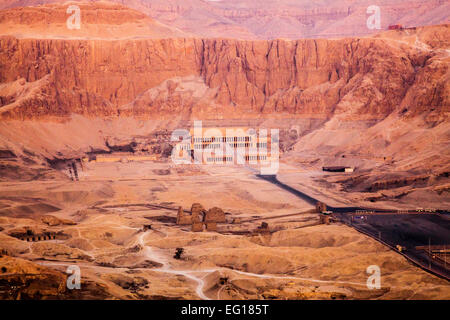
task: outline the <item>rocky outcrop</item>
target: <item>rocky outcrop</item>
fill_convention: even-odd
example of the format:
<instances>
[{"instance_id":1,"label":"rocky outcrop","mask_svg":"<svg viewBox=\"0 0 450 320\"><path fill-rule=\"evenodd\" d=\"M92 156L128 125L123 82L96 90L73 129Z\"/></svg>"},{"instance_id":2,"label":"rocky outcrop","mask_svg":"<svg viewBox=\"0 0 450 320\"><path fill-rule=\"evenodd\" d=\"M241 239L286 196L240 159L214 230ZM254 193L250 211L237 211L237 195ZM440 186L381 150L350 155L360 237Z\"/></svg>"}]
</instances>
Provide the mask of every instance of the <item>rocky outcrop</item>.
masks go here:
<instances>
[{"instance_id":1,"label":"rocky outcrop","mask_svg":"<svg viewBox=\"0 0 450 320\"><path fill-rule=\"evenodd\" d=\"M0 257L0 266L2 271L0 271L0 297L2 300L37 299L58 299L58 297L66 293L66 283L67 275L43 266L41 266L25 260L11 257L5 256Z\"/></svg>"},{"instance_id":2,"label":"rocky outcrop","mask_svg":"<svg viewBox=\"0 0 450 320\"><path fill-rule=\"evenodd\" d=\"M191 231L194 232L202 232L204 227L204 224L201 222L195 222L192 224Z\"/></svg>"},{"instance_id":3,"label":"rocky outcrop","mask_svg":"<svg viewBox=\"0 0 450 320\"><path fill-rule=\"evenodd\" d=\"M34 90L30 95L24 88L25 94L8 95L8 104L3 103L0 109L3 118L39 118L47 116L67 116L73 113L95 116L119 116L118 107L135 99L140 93L159 84L164 79L196 73L196 67L192 44L190 50L183 40L104 41L73 41L28 39L20 40L10 37L3 37L0 41L0 80L4 86L14 85L17 78L26 79L24 85L31 85ZM158 112L156 106L148 106L147 114Z\"/></svg>"},{"instance_id":4,"label":"rocky outcrop","mask_svg":"<svg viewBox=\"0 0 450 320\"><path fill-rule=\"evenodd\" d=\"M191 207L190 213L184 212L183 208L179 206L177 217L177 225L191 225L191 232L202 232L206 228L207 231L213 232L217 232L217 223L226 223L225 215L224 211L220 208L216 207L211 208L207 210L199 203L193 203Z\"/></svg>"},{"instance_id":5,"label":"rocky outcrop","mask_svg":"<svg viewBox=\"0 0 450 320\"><path fill-rule=\"evenodd\" d=\"M41 221L46 224L50 226L67 225L75 225L76 223L70 220L66 219L61 219L51 215L45 215L41 217Z\"/></svg>"},{"instance_id":6,"label":"rocky outcrop","mask_svg":"<svg viewBox=\"0 0 450 320\"><path fill-rule=\"evenodd\" d=\"M76 248L72 248L62 244L53 243L45 242L36 242L38 243L33 243L32 248L33 253L43 257L52 258L61 258L66 259L81 260L92 261L92 257L88 256L81 250Z\"/></svg>"},{"instance_id":7,"label":"rocky outcrop","mask_svg":"<svg viewBox=\"0 0 450 320\"><path fill-rule=\"evenodd\" d=\"M189 213L185 212L184 211L181 206L180 206L178 210L176 223L178 224L176 225L188 225L192 224L192 217Z\"/></svg>"},{"instance_id":8,"label":"rocky outcrop","mask_svg":"<svg viewBox=\"0 0 450 320\"><path fill-rule=\"evenodd\" d=\"M204 220L204 216L206 212L206 211L203 206L199 203L193 203L191 207L191 211L192 223L194 224L198 223L202 223Z\"/></svg>"}]
</instances>

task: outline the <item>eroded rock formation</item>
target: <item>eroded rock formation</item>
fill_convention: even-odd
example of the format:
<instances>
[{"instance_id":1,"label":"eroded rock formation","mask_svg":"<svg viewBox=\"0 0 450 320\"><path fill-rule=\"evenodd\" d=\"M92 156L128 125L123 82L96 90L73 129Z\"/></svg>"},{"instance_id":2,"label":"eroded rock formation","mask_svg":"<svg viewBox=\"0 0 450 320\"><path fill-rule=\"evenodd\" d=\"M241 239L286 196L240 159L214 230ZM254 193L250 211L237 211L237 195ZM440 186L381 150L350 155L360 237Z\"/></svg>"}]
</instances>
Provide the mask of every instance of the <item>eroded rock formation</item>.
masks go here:
<instances>
[{"instance_id":1,"label":"eroded rock formation","mask_svg":"<svg viewBox=\"0 0 450 320\"><path fill-rule=\"evenodd\" d=\"M5 119L31 119L66 118L72 114L80 114L91 117L108 117L133 116L163 119L176 117L188 119L193 117L214 118L220 117L234 118L238 112L243 117L281 117L286 114L295 117L327 119L336 114L351 120L380 120L395 112L403 112L410 117L425 113L432 123L443 121L447 116L449 102L448 85L448 63L444 49L449 48L448 25L401 31L393 31L381 37L328 40L292 40L251 41L224 39L204 39L186 38L121 40L109 41L94 39L87 40L73 39L21 39L6 35L0 38L0 118ZM109 23L119 27L120 21L106 9L104 19L111 15ZM9 23L6 17L2 24Z\"/></svg>"}]
</instances>

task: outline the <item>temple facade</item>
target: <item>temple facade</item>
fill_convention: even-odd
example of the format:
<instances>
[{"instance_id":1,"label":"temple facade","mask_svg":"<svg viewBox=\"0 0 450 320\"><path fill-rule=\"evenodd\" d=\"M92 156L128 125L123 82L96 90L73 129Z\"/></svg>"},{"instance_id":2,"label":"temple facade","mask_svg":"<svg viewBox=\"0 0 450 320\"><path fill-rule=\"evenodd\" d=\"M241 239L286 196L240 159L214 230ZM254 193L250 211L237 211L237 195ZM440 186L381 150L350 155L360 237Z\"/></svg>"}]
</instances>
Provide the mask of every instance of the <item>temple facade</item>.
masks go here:
<instances>
[{"instance_id":1,"label":"temple facade","mask_svg":"<svg viewBox=\"0 0 450 320\"><path fill-rule=\"evenodd\" d=\"M258 133L255 129L243 128L195 128L190 130L188 138L185 136L176 146L176 153L181 157L189 156L197 162L205 164L262 164L270 161L272 154L272 139L268 130L260 130Z\"/></svg>"}]
</instances>

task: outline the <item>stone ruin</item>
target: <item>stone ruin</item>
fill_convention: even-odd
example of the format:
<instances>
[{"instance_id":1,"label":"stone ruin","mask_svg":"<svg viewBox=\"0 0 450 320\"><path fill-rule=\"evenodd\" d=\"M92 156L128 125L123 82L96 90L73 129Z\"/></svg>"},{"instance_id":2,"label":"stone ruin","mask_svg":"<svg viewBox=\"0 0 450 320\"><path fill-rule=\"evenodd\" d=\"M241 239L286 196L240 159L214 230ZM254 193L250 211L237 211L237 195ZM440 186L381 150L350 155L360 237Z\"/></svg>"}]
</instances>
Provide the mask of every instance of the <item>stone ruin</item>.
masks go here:
<instances>
[{"instance_id":1,"label":"stone ruin","mask_svg":"<svg viewBox=\"0 0 450 320\"><path fill-rule=\"evenodd\" d=\"M191 207L191 211L192 223L193 224L205 221L204 220L206 211L203 206L199 203L193 203Z\"/></svg>"},{"instance_id":2,"label":"stone ruin","mask_svg":"<svg viewBox=\"0 0 450 320\"><path fill-rule=\"evenodd\" d=\"M191 207L190 213L184 211L182 207L179 207L177 217L177 225L192 225L191 232L202 232L206 228L207 231L217 231L217 223L226 223L225 212L221 208L215 207L207 210L199 203L193 203Z\"/></svg>"},{"instance_id":3,"label":"stone ruin","mask_svg":"<svg viewBox=\"0 0 450 320\"><path fill-rule=\"evenodd\" d=\"M221 209L217 207L213 207L206 212L205 219L204 221L207 223L209 222L218 223L224 223L226 222L225 215L224 211Z\"/></svg>"},{"instance_id":4,"label":"stone ruin","mask_svg":"<svg viewBox=\"0 0 450 320\"><path fill-rule=\"evenodd\" d=\"M242 222L242 218L235 218L232 220L232 224L241 224Z\"/></svg>"},{"instance_id":5,"label":"stone ruin","mask_svg":"<svg viewBox=\"0 0 450 320\"><path fill-rule=\"evenodd\" d=\"M190 214L184 211L182 207L181 206L178 208L177 219L176 223L179 225L188 225L192 224L192 218Z\"/></svg>"},{"instance_id":6,"label":"stone ruin","mask_svg":"<svg viewBox=\"0 0 450 320\"><path fill-rule=\"evenodd\" d=\"M318 213L322 213L326 211L327 209L326 204L319 201L319 202L316 203L316 212Z\"/></svg>"},{"instance_id":7,"label":"stone ruin","mask_svg":"<svg viewBox=\"0 0 450 320\"><path fill-rule=\"evenodd\" d=\"M330 224L331 220L331 218L329 214L327 212L327 208L326 204L323 203L319 201L319 202L316 203L316 212L319 213L320 223L323 224Z\"/></svg>"},{"instance_id":8,"label":"stone ruin","mask_svg":"<svg viewBox=\"0 0 450 320\"><path fill-rule=\"evenodd\" d=\"M217 232L217 223L215 222L209 222L205 223L206 227L206 230L212 232Z\"/></svg>"},{"instance_id":9,"label":"stone ruin","mask_svg":"<svg viewBox=\"0 0 450 320\"><path fill-rule=\"evenodd\" d=\"M204 226L203 222L206 210L204 208L200 203L193 203L191 207L191 212L192 226L191 231L194 232L202 232L204 228Z\"/></svg>"},{"instance_id":10,"label":"stone ruin","mask_svg":"<svg viewBox=\"0 0 450 320\"><path fill-rule=\"evenodd\" d=\"M203 226L204 226L202 222L196 222L192 223L192 227L191 230L193 232L202 232L203 230Z\"/></svg>"},{"instance_id":11,"label":"stone ruin","mask_svg":"<svg viewBox=\"0 0 450 320\"><path fill-rule=\"evenodd\" d=\"M321 214L320 217L320 223L323 224L328 224L326 225L330 224L331 220L330 221L330 216L328 215Z\"/></svg>"}]
</instances>

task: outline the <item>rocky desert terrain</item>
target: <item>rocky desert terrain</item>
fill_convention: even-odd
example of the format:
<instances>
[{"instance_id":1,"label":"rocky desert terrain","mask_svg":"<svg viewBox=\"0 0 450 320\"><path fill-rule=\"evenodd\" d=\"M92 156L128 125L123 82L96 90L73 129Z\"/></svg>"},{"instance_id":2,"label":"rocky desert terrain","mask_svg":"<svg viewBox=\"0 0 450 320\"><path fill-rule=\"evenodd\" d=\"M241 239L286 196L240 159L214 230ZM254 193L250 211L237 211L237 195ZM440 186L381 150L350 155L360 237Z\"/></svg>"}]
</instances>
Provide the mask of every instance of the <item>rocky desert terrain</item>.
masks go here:
<instances>
[{"instance_id":1,"label":"rocky desert terrain","mask_svg":"<svg viewBox=\"0 0 450 320\"><path fill-rule=\"evenodd\" d=\"M211 37L215 29L203 28L212 34L199 34L195 29L182 27L189 1L183 1L175 12L170 2L155 8L144 1L122 2L141 11L110 2L73 2L61 3L6 1L0 14L0 299L450 299L449 282L423 271L389 248L341 223L321 224L313 205L256 176L254 169L243 165L175 165L169 157L176 142L170 137L174 129L191 129L194 120L202 120L205 127L243 127L280 130L280 180L332 206L358 206L396 209L434 208L448 211L450 204L449 188L450 28L441 14L446 1L429 1L426 5L440 14L422 15L424 26L361 36L352 33L332 39L262 40L273 37L262 31L243 40ZM202 232L193 232L190 225L177 225L178 211L191 212L193 203L200 203L206 210L216 207L223 209L226 220ZM238 4L232 1L225 3L202 2L197 8L214 8L216 14L246 23L264 16L264 11L217 9ZM65 29L67 5L79 4L82 14L82 27L78 30ZM368 290L366 268L372 264L381 267L381 289ZM66 288L67 268L74 265L81 269L81 290ZM322 166L354 166L354 173L323 173ZM316 9L317 16L336 16L336 12ZM307 32L327 34L326 29L313 29ZM181 256L175 258L178 247L183 249ZM131 155L146 157L128 161ZM196 17L196 10L190 10L189 16ZM89 161L97 156L105 161Z\"/></svg>"},{"instance_id":2,"label":"rocky desert terrain","mask_svg":"<svg viewBox=\"0 0 450 320\"><path fill-rule=\"evenodd\" d=\"M448 299L450 295L448 282L422 271L382 245L344 225L318 225L318 216L307 203L255 177L251 172L238 168L171 168L166 164L142 163L97 163L86 166L78 182L51 180L22 183L14 182L2 183L1 244L8 254L0 258L2 270L2 298L20 298L198 299ZM217 206L226 209L226 222L218 224L217 231L191 232L190 227L176 225L177 205L189 210L192 202L200 202L206 208ZM379 265L382 271L382 287L378 290L369 290L366 286L366 268L370 265ZM65 289L66 269L72 265L80 266L82 281L80 290ZM56 240L28 242L14 238L14 233L27 234L27 229L39 234L50 232L56 233ZM270 233L254 233L263 220L269 224ZM174 259L176 248L185 249L180 259ZM144 230L146 225L151 225L151 229Z\"/></svg>"}]
</instances>

